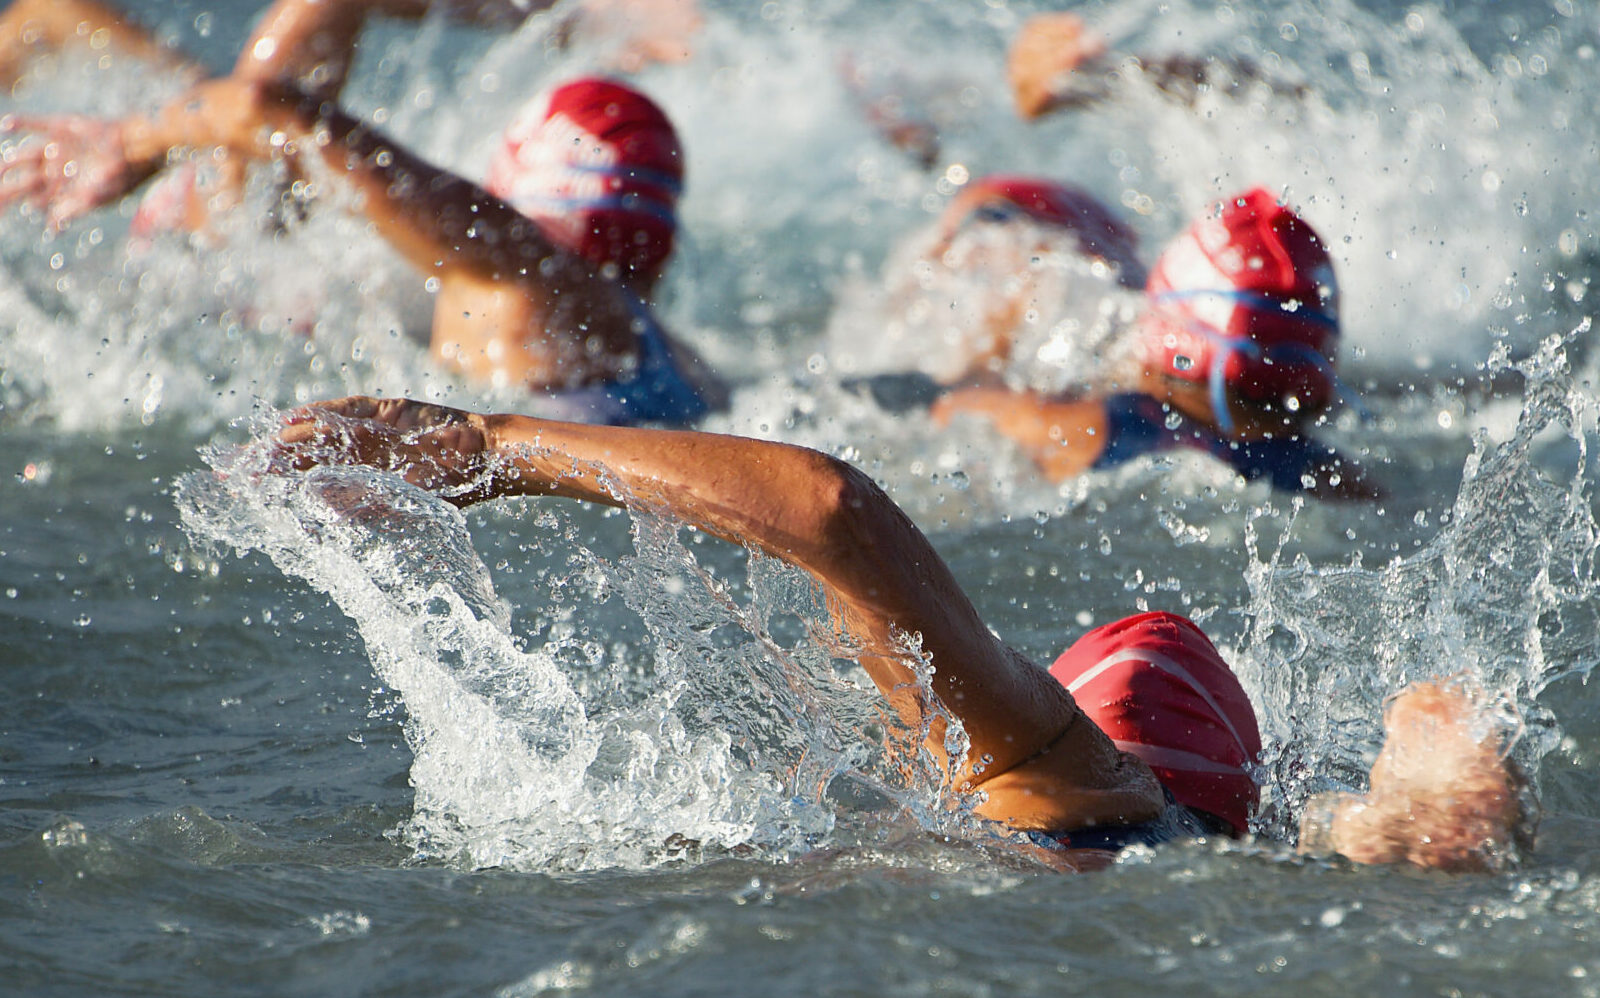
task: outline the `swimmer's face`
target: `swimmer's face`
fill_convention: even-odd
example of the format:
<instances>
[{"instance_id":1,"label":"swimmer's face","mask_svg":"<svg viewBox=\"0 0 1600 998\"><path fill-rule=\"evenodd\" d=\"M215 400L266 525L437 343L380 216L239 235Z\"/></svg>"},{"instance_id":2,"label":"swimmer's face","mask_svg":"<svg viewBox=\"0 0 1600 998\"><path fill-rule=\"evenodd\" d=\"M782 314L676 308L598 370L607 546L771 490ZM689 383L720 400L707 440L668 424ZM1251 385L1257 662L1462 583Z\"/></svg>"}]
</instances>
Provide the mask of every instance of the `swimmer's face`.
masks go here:
<instances>
[{"instance_id":1,"label":"swimmer's face","mask_svg":"<svg viewBox=\"0 0 1600 998\"><path fill-rule=\"evenodd\" d=\"M1286 434L1298 434L1312 425L1325 409L1325 405L1314 406L1304 405L1295 397L1254 400L1230 391L1228 398L1234 432L1229 436L1233 439L1244 440L1258 439L1269 436L1280 437Z\"/></svg>"},{"instance_id":2,"label":"swimmer's face","mask_svg":"<svg viewBox=\"0 0 1600 998\"><path fill-rule=\"evenodd\" d=\"M1147 376L1153 384L1153 394L1168 401L1181 413L1204 424L1228 439L1246 441L1300 434L1312 426L1326 409L1326 405L1302 405L1295 398L1250 399L1233 390L1227 393L1231 426L1225 431L1219 414L1215 411L1208 385L1148 371Z\"/></svg>"}]
</instances>

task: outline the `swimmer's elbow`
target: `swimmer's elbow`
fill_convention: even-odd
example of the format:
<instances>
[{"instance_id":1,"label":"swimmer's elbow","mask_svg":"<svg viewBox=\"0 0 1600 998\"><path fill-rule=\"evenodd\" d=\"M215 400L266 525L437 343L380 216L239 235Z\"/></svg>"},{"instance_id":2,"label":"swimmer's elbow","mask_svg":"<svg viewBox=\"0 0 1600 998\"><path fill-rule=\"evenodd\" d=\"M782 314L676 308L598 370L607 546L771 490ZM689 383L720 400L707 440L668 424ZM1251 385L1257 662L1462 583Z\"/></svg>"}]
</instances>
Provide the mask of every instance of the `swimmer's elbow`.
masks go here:
<instances>
[{"instance_id":1,"label":"swimmer's elbow","mask_svg":"<svg viewBox=\"0 0 1600 998\"><path fill-rule=\"evenodd\" d=\"M864 473L840 459L816 452L806 452L805 487L800 493L804 528L802 532L809 546L812 560L834 562L860 552L882 533L877 528L885 515L896 508L878 486Z\"/></svg>"}]
</instances>

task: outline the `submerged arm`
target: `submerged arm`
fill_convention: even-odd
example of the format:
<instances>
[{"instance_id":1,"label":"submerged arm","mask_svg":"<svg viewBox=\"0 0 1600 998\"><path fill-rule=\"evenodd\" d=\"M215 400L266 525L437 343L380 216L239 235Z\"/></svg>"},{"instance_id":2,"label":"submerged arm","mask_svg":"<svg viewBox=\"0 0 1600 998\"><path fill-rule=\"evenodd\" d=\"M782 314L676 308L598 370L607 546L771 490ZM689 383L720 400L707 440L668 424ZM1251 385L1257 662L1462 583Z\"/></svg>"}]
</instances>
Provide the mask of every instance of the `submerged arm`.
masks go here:
<instances>
[{"instance_id":1,"label":"submerged arm","mask_svg":"<svg viewBox=\"0 0 1600 998\"><path fill-rule=\"evenodd\" d=\"M1063 481L1089 470L1106 446L1107 421L1104 403L1094 399L1056 400L1031 392L1020 392L1005 388L980 387L955 390L942 397L932 408L933 419L946 425L956 414L971 413L989 420L1000 433L1009 438L1029 457L1046 477L1053 481Z\"/></svg>"},{"instance_id":2,"label":"submerged arm","mask_svg":"<svg viewBox=\"0 0 1600 998\"><path fill-rule=\"evenodd\" d=\"M508 495L552 495L655 511L796 565L818 580L837 625L854 642L860 661L893 708L913 726L929 720L904 638L915 633L933 666L932 689L966 729L979 773L971 765L954 776L955 785L982 788L989 796L978 813L1019 827L1054 829L1151 817L1160 807L1160 794L1148 770L1119 753L1051 677L995 639L925 536L864 474L842 462L807 448L716 434L592 426L551 422L518 415L479 415L399 400L350 399L305 410L282 436L301 466L322 462L356 462L394 469L462 504ZM943 758L943 726L932 722L928 750Z\"/></svg>"}]
</instances>

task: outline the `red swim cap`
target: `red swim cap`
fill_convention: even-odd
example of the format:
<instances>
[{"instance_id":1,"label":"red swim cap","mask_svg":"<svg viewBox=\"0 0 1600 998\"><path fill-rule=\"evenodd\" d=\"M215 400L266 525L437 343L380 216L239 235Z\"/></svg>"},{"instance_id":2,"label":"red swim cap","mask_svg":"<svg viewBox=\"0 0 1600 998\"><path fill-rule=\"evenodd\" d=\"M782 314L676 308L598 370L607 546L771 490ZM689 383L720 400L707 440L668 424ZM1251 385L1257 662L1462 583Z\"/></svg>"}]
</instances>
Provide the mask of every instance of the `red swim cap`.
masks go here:
<instances>
[{"instance_id":1,"label":"red swim cap","mask_svg":"<svg viewBox=\"0 0 1600 998\"><path fill-rule=\"evenodd\" d=\"M1246 832L1249 814L1258 799L1258 788L1246 769L1261 753L1260 737L1253 708L1238 681L1209 640L1190 620L1173 614L1156 612L1126 618L1090 631L1065 651L1049 670L1085 712L1121 748L1146 762L1179 804L1218 816L1238 834Z\"/></svg>"},{"instance_id":2,"label":"red swim cap","mask_svg":"<svg viewBox=\"0 0 1600 998\"><path fill-rule=\"evenodd\" d=\"M552 240L598 265L616 264L624 280L658 279L670 255L677 221L676 204L684 180L683 157L677 136L665 113L646 96L620 83L602 78L580 78L537 96L524 107L506 131L490 165L484 186L536 221Z\"/></svg>"},{"instance_id":3,"label":"red swim cap","mask_svg":"<svg viewBox=\"0 0 1600 998\"><path fill-rule=\"evenodd\" d=\"M1260 187L1225 200L1220 215L1198 221L1168 243L1149 275L1146 361L1156 370L1188 380L1212 383L1215 406L1224 388L1259 402L1297 397L1303 411L1314 412L1331 403L1337 388L1331 365L1339 343L1338 292L1332 262L1319 236L1306 222Z\"/></svg>"},{"instance_id":4,"label":"red swim cap","mask_svg":"<svg viewBox=\"0 0 1600 998\"><path fill-rule=\"evenodd\" d=\"M1137 256L1137 234L1116 217L1103 203L1082 189L1044 179L1007 175L988 175L970 184L952 201L944 216L947 233L967 219L988 217L1002 222L1007 213L1015 211L1043 224L1070 229L1077 235L1085 251L1117 266L1125 284L1137 286L1144 268Z\"/></svg>"}]
</instances>

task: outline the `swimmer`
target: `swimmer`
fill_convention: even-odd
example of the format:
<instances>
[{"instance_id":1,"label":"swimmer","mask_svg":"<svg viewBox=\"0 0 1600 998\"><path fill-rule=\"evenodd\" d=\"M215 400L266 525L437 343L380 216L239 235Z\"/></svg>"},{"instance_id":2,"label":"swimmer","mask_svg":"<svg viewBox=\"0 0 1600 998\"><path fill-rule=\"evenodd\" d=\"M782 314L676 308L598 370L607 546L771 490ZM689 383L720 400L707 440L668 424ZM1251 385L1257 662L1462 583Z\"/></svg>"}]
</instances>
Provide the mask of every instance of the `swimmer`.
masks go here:
<instances>
[{"instance_id":1,"label":"swimmer","mask_svg":"<svg viewBox=\"0 0 1600 998\"><path fill-rule=\"evenodd\" d=\"M506 129L483 187L428 163L331 104L288 87L227 77L201 83L155 116L106 121L77 117L13 118L11 127L37 133L37 141L21 143L0 169L0 205L22 202L42 207L55 228L135 187L181 151L217 148L246 162L280 161L299 176L325 176L345 189L378 233L436 285L431 338L435 360L475 379L501 386L521 386L546 396L546 414L599 422L691 423L726 402L721 387L689 350L671 341L646 303L671 254L684 163L676 134L665 114L645 94L604 77L576 79L535 97Z\"/></svg>"},{"instance_id":2,"label":"swimmer","mask_svg":"<svg viewBox=\"0 0 1600 998\"><path fill-rule=\"evenodd\" d=\"M1044 13L1029 18L1020 29L1008 52L1007 75L1018 115L1029 121L1056 111L1078 109L1114 98L1120 88L1141 80L1177 103L1191 106L1207 93L1237 94L1252 86L1263 86L1276 97L1301 98L1305 88L1270 76L1247 60L1174 54L1154 58L1111 53L1106 39L1088 27L1079 15L1072 13Z\"/></svg>"},{"instance_id":3,"label":"swimmer","mask_svg":"<svg viewBox=\"0 0 1600 998\"><path fill-rule=\"evenodd\" d=\"M997 297L970 327L953 330L960 362L932 375L951 389L933 403L932 417L945 425L960 413L984 419L1019 446L1048 478L1059 481L1157 452L1185 449L1206 452L1251 480L1263 479L1277 488L1332 499L1378 499L1382 491L1357 462L1314 440L1309 431L1345 390L1333 372L1339 334L1338 293L1331 260L1320 238L1305 221L1259 187L1227 199L1215 215L1198 220L1168 244L1147 275L1137 258L1134 234L1084 190L1029 178L991 177L975 182L953 202L941 226L946 235L922 261L922 273L987 267ZM1007 383L1008 366L1019 361L1019 339L1046 320L1076 333L1064 340L1047 339L1044 348L1099 368L1068 392ZM1058 255L1082 258L1103 280L1100 287L1072 290L1087 301L1044 302L1039 283L1051 275L1042 239L1055 238ZM1142 285L1146 293L1136 316L1124 323L1101 300ZM1058 305L1087 314L1062 320L1051 309ZM962 245L981 247L987 258L979 258Z\"/></svg>"},{"instance_id":4,"label":"swimmer","mask_svg":"<svg viewBox=\"0 0 1600 998\"><path fill-rule=\"evenodd\" d=\"M335 101L344 90L366 20L378 16L415 20L436 14L486 29L512 30L533 14L552 8L556 0L277 0L264 11L229 75L235 80L286 85L311 96ZM192 84L210 75L196 59L159 41L123 13L97 0L14 0L0 15L0 84L15 86L32 57L76 47L98 52L103 66L127 58L173 71ZM680 62L690 57L690 39L703 22L695 0L583 0L568 7L555 33L562 43L601 35L613 39L615 52L606 68L632 72L651 62ZM209 164L202 172L191 158L180 158L148 185L132 221L131 235L144 240L169 230L207 234L214 216L238 206L245 181L245 166L236 157Z\"/></svg>"},{"instance_id":5,"label":"swimmer","mask_svg":"<svg viewBox=\"0 0 1600 998\"><path fill-rule=\"evenodd\" d=\"M928 731L924 749L980 818L1029 839L1066 869L1102 866L1119 846L1197 834L1244 835L1258 792L1248 770L1261 747L1251 702L1210 641L1185 617L1150 612L1098 628L1074 643L1047 672L991 632L928 539L869 477L838 459L798 446L701 432L562 424L520 415L485 415L400 399L351 398L298 409L280 432L278 459L285 468L359 464L391 471L461 507L505 496L554 496L650 511L793 564L815 579L837 627L893 711L913 729ZM1459 691L1416 687L1397 698L1389 713L1389 743L1372 780L1384 820L1356 820L1354 803L1336 813L1332 835L1313 831L1307 845L1340 852L1359 862L1398 862L1453 870L1496 869L1514 857L1532 819L1519 781L1493 728L1474 724L1477 701ZM971 744L965 759L950 759L941 707L960 721ZM918 678L923 661L931 666L930 687Z\"/></svg>"}]
</instances>

